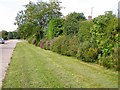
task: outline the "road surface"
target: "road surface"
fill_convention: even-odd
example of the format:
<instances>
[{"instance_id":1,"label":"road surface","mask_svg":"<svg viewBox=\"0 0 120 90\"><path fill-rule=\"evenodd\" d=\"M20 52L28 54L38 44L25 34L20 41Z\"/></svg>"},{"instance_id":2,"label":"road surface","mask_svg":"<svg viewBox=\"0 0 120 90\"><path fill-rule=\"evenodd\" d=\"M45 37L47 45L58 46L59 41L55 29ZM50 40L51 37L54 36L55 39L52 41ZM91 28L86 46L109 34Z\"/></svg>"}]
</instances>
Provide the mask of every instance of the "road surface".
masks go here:
<instances>
[{"instance_id":1,"label":"road surface","mask_svg":"<svg viewBox=\"0 0 120 90\"><path fill-rule=\"evenodd\" d=\"M9 40L5 41L5 44L0 44L0 88L2 85L2 80L4 79L9 62L10 64L10 59L12 55L12 54L17 42L21 42L18 40Z\"/></svg>"}]
</instances>

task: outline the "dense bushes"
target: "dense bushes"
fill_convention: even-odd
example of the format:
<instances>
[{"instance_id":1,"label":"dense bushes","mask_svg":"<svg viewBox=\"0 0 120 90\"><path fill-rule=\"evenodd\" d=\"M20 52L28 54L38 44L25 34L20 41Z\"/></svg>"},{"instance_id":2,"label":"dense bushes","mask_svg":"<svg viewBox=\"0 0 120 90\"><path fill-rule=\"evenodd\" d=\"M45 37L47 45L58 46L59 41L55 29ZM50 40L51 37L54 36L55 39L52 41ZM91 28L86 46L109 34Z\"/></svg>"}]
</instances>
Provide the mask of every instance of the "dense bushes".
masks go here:
<instances>
[{"instance_id":1,"label":"dense bushes","mask_svg":"<svg viewBox=\"0 0 120 90\"><path fill-rule=\"evenodd\" d=\"M63 37L60 36L55 39L54 40L53 44L51 48L52 51L56 52L61 54L61 48Z\"/></svg>"},{"instance_id":2,"label":"dense bushes","mask_svg":"<svg viewBox=\"0 0 120 90\"><path fill-rule=\"evenodd\" d=\"M76 36L73 36L71 39L71 36L60 36L51 40L41 40L43 44L43 48L47 50L51 50L58 53L63 55L72 56L77 58L83 61L88 62L94 62L99 63L99 64L108 68L110 68L118 70L118 48L115 48L111 53L109 56L103 57L100 59L98 59L98 57L101 52L98 48L91 47L91 44L88 42L87 41L80 44L79 44Z\"/></svg>"},{"instance_id":3,"label":"dense bushes","mask_svg":"<svg viewBox=\"0 0 120 90\"><path fill-rule=\"evenodd\" d=\"M114 54L115 52L112 53L112 51L114 48L118 48L118 29L117 31L118 26L117 21L118 23L116 16L112 14L112 13L110 10L109 12L105 12L105 15L101 15L94 19L93 22L94 25L93 26L91 29L91 40L92 38L91 42L95 42L95 44L97 47L101 52L98 56L99 64L101 64L106 67L109 68L113 68L117 63L116 64L117 60L115 56L114 58Z\"/></svg>"},{"instance_id":4,"label":"dense bushes","mask_svg":"<svg viewBox=\"0 0 120 90\"><path fill-rule=\"evenodd\" d=\"M97 61L98 54L99 52L98 48L93 48L89 46L91 45L87 42L83 42L85 43L82 43L82 45L80 45L78 49L77 58L78 58L84 61L89 62L93 62ZM87 43L88 43L88 44L87 45Z\"/></svg>"},{"instance_id":5,"label":"dense bushes","mask_svg":"<svg viewBox=\"0 0 120 90\"><path fill-rule=\"evenodd\" d=\"M92 62L96 60L98 55L99 50L97 49L99 48L90 48L90 44L87 42L83 42L85 43L79 44L78 41L77 36L71 36L73 37L69 36L61 36L59 37L55 40L51 46L51 50L55 52L59 53L63 55L72 56L77 57L77 58L87 62Z\"/></svg>"},{"instance_id":6,"label":"dense bushes","mask_svg":"<svg viewBox=\"0 0 120 90\"><path fill-rule=\"evenodd\" d=\"M86 62L94 62L99 64L108 68L112 68L118 70L118 50L117 45L118 47L118 41L117 37L118 33L117 30L117 26L115 22L116 18L113 14L112 16L110 11L106 14L98 17L93 20L89 21L83 21L79 23L79 27L78 33L72 35L71 33L68 35L65 34L57 37L53 39L49 40L46 40L46 44L44 44L44 47L48 47L50 48L46 48L44 49L48 49L63 55L72 56L77 58ZM111 19L109 17L113 17L114 18L114 22L113 23L112 18ZM112 26L110 26L106 25L108 24ZM113 27L112 25L114 25L114 29ZM114 31L114 35L113 37L113 33ZM64 30L66 29L65 27ZM109 19L107 19L108 17ZM112 23L114 24L111 24ZM110 30L107 30L108 29ZM107 34L109 35L106 35Z\"/></svg>"},{"instance_id":7,"label":"dense bushes","mask_svg":"<svg viewBox=\"0 0 120 90\"><path fill-rule=\"evenodd\" d=\"M59 37L54 41L52 46L51 49L53 51L59 53L63 55L72 56L76 56L77 52L77 47L78 49L77 45L78 47L77 43L78 45L77 41L77 37L75 36L71 38L71 36L61 36Z\"/></svg>"},{"instance_id":8,"label":"dense bushes","mask_svg":"<svg viewBox=\"0 0 120 90\"><path fill-rule=\"evenodd\" d=\"M78 43L77 42L77 37L76 36L72 36L68 35L69 36L64 36L61 43L62 43L61 48L61 52L63 55L72 56L76 56Z\"/></svg>"}]
</instances>

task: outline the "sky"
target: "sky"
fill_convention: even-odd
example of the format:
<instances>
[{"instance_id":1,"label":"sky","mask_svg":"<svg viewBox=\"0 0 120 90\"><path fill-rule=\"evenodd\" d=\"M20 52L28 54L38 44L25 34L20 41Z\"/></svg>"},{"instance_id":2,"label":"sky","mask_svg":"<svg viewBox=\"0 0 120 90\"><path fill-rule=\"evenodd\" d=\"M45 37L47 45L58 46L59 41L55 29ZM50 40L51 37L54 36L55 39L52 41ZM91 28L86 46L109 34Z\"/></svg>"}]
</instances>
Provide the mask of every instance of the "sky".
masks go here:
<instances>
[{"instance_id":1,"label":"sky","mask_svg":"<svg viewBox=\"0 0 120 90\"><path fill-rule=\"evenodd\" d=\"M74 12L85 13L83 14L87 17L86 18L90 15L91 15L91 7L93 12L92 14L93 18L98 16L99 15L105 14L103 13L106 11L113 11L113 13L117 15L118 3L120 0L59 0L61 3L62 1L61 6L66 7L60 11L63 13L64 17L65 16L70 13L76 11ZM36 2L41 0L38 0L0 0L0 31L4 30L9 31L13 31L17 29L17 26L14 25L15 19L15 18L17 15L17 13L21 10L25 10L24 5L28 4L29 1ZM42 0L43 1L47 2L50 0Z\"/></svg>"}]
</instances>

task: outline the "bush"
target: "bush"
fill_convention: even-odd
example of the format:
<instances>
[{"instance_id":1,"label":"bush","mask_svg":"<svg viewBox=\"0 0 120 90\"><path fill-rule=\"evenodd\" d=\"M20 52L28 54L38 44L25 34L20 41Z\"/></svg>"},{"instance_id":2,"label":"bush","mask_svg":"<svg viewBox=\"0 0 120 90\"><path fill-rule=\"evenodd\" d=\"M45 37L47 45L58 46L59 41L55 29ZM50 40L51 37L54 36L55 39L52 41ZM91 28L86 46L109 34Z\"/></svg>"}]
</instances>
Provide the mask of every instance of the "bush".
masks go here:
<instances>
[{"instance_id":1,"label":"bush","mask_svg":"<svg viewBox=\"0 0 120 90\"><path fill-rule=\"evenodd\" d=\"M77 36L72 36L69 35L65 36L60 36L54 41L52 46L51 49L52 51L62 54L62 55L73 56L83 60L83 61L90 62L95 62L93 61L97 60L98 55L99 51L98 48L93 48L91 47L91 43L87 41L84 42L79 44L78 41L78 40Z\"/></svg>"},{"instance_id":2,"label":"bush","mask_svg":"<svg viewBox=\"0 0 120 90\"><path fill-rule=\"evenodd\" d=\"M83 42L80 42L79 45L77 53L77 57L78 59L82 59L84 62L86 52L86 50L87 52L90 47L90 42L86 41Z\"/></svg>"},{"instance_id":3,"label":"bush","mask_svg":"<svg viewBox=\"0 0 120 90\"><path fill-rule=\"evenodd\" d=\"M119 69L118 64L118 59L119 55L118 54L119 48L116 48L112 49L112 51L109 56L103 57L102 56L99 60L99 64L102 65L107 68L110 68L118 70Z\"/></svg>"},{"instance_id":4,"label":"bush","mask_svg":"<svg viewBox=\"0 0 120 90\"><path fill-rule=\"evenodd\" d=\"M55 39L49 40L46 38L43 39L41 39L39 43L39 45L42 44L42 48L46 50L50 50L52 46L52 44L54 40Z\"/></svg>"},{"instance_id":5,"label":"bush","mask_svg":"<svg viewBox=\"0 0 120 90\"><path fill-rule=\"evenodd\" d=\"M27 39L29 43L37 46L40 46L40 43L37 36L34 34L35 35L31 36Z\"/></svg>"},{"instance_id":6,"label":"bush","mask_svg":"<svg viewBox=\"0 0 120 90\"><path fill-rule=\"evenodd\" d=\"M28 39L28 41L31 45L33 38L31 35Z\"/></svg>"},{"instance_id":7,"label":"bush","mask_svg":"<svg viewBox=\"0 0 120 90\"><path fill-rule=\"evenodd\" d=\"M62 38L61 45L61 54L64 55L70 56L69 48L70 44L69 43L69 38L70 40L69 36L65 36Z\"/></svg>"},{"instance_id":8,"label":"bush","mask_svg":"<svg viewBox=\"0 0 120 90\"><path fill-rule=\"evenodd\" d=\"M59 36L60 37L54 38L52 46L51 45L51 50L60 54L61 54L61 48L63 37Z\"/></svg>"},{"instance_id":9,"label":"bush","mask_svg":"<svg viewBox=\"0 0 120 90\"><path fill-rule=\"evenodd\" d=\"M44 44L46 50L50 50L50 42L51 41L47 40L46 41Z\"/></svg>"},{"instance_id":10,"label":"bush","mask_svg":"<svg viewBox=\"0 0 120 90\"><path fill-rule=\"evenodd\" d=\"M78 47L77 38L76 36L72 36L66 35L68 36L60 36L55 40L53 42L51 49L53 51L59 53L63 55L72 56L76 56Z\"/></svg>"},{"instance_id":11,"label":"bush","mask_svg":"<svg viewBox=\"0 0 120 90\"><path fill-rule=\"evenodd\" d=\"M68 50L70 54L70 56L72 56L76 57L76 56L78 49L78 40L77 36L73 36L71 37L70 35L69 40L69 49Z\"/></svg>"},{"instance_id":12,"label":"bush","mask_svg":"<svg viewBox=\"0 0 120 90\"><path fill-rule=\"evenodd\" d=\"M46 50L47 50L46 45L47 39L41 39L40 42L41 45L42 43L42 48Z\"/></svg>"},{"instance_id":13,"label":"bush","mask_svg":"<svg viewBox=\"0 0 120 90\"><path fill-rule=\"evenodd\" d=\"M95 62L97 60L99 52L98 48L89 48L88 51L85 52L86 56L85 54L85 61L90 62Z\"/></svg>"}]
</instances>

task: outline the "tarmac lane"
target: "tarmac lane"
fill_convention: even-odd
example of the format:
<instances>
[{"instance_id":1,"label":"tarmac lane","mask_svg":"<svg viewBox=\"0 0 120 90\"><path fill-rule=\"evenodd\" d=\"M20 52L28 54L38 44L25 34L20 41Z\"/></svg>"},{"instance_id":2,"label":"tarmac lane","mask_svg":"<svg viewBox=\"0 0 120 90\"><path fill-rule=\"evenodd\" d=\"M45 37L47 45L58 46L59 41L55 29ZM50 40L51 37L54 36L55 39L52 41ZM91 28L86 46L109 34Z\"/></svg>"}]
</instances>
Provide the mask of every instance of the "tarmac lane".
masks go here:
<instances>
[{"instance_id":1,"label":"tarmac lane","mask_svg":"<svg viewBox=\"0 0 120 90\"><path fill-rule=\"evenodd\" d=\"M17 42L22 42L19 40L8 40L4 42L6 43L4 44L0 44L0 88L2 85L2 80L4 79L8 66L10 62L11 56L12 58L13 51L16 46Z\"/></svg>"}]
</instances>

